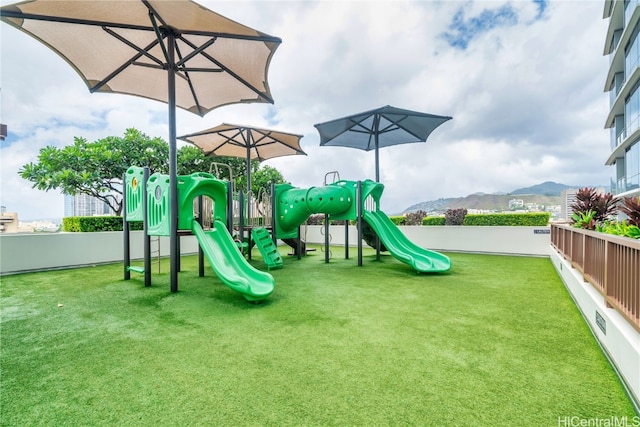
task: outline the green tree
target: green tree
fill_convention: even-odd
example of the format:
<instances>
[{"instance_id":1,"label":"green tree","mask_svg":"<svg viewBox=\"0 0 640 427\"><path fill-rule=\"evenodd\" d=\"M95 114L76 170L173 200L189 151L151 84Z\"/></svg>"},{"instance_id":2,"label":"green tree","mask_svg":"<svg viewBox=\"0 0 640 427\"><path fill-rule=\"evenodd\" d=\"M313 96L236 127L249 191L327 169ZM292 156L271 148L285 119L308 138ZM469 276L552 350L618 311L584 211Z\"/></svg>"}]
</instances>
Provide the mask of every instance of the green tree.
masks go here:
<instances>
[{"instance_id":1,"label":"green tree","mask_svg":"<svg viewBox=\"0 0 640 427\"><path fill-rule=\"evenodd\" d=\"M73 144L62 148L48 146L41 149L37 161L24 165L18 173L21 177L32 182L34 188L46 191L57 189L68 195L85 194L103 201L119 216L122 211L122 178L127 169L131 166L149 167L151 173L168 173L168 144L161 138L152 138L133 128L128 128L122 137L107 137L90 143L84 138L75 136ZM223 157L207 157L199 148L187 144L177 151L177 174L186 175L196 172L212 172L220 179L230 180L228 168L219 166L216 174L214 163L229 165L237 188L241 189L246 187L246 159ZM255 195L262 188L268 191L271 182L278 183L285 182L281 174L274 168L267 166L260 168L259 162L252 160L252 188Z\"/></svg>"},{"instance_id":2,"label":"green tree","mask_svg":"<svg viewBox=\"0 0 640 427\"><path fill-rule=\"evenodd\" d=\"M122 178L129 166L148 166L151 172L168 173L168 145L160 138L151 138L135 129L131 128L126 130L123 137L107 137L94 142L89 142L83 137L74 137L74 144L60 148L48 146L41 149L36 163L28 163L18 172L21 177L32 182L34 188L47 191L57 188L67 195L86 194L103 201L119 216L122 210Z\"/></svg>"},{"instance_id":3,"label":"green tree","mask_svg":"<svg viewBox=\"0 0 640 427\"><path fill-rule=\"evenodd\" d=\"M225 157L207 156L198 147L189 144L181 147L177 153L177 166L178 174L187 175L197 172L204 172L211 173L219 179L230 180L229 168L220 165L227 165L231 167L231 174L234 179L244 174L245 170L245 160L241 159ZM219 165L216 170L216 164Z\"/></svg>"},{"instance_id":4,"label":"green tree","mask_svg":"<svg viewBox=\"0 0 640 427\"><path fill-rule=\"evenodd\" d=\"M237 190L246 190L246 159L229 157L206 156L200 149L192 145L185 145L178 150L177 157L178 166L177 164L178 173L186 175L196 172L204 172L211 173L219 179L230 180L232 177ZM269 191L271 182L278 184L286 182L280 172L275 168L268 166L260 166L259 161L251 161L251 170L252 192L256 195L261 191ZM230 166L230 170L225 165ZM216 163L218 166L216 170Z\"/></svg>"},{"instance_id":5,"label":"green tree","mask_svg":"<svg viewBox=\"0 0 640 427\"><path fill-rule=\"evenodd\" d=\"M252 191L256 196L262 191L270 194L270 189L271 183L278 184L283 183L287 183L282 175L277 169L266 165L261 167L254 172L253 171L251 176L252 186Z\"/></svg>"}]
</instances>

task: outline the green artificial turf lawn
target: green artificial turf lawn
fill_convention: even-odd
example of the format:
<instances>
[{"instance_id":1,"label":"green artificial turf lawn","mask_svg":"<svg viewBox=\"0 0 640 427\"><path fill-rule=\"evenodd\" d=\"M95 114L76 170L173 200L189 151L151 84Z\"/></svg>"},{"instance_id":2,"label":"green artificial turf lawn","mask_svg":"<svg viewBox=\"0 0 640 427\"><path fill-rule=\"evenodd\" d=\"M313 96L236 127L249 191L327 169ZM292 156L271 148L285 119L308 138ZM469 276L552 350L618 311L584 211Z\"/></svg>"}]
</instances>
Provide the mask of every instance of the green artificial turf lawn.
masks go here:
<instances>
[{"instance_id":1,"label":"green artificial turf lawn","mask_svg":"<svg viewBox=\"0 0 640 427\"><path fill-rule=\"evenodd\" d=\"M128 426L311 425L556 426L562 417L596 418L634 416L632 405L548 259L450 253L454 268L447 274L419 275L387 254L378 261L368 251L360 268L354 255L345 261L342 248L334 248L332 261L327 265L320 250L300 260L286 256L284 269L272 270L277 289L267 301L255 305L222 284L207 265L205 278L198 277L197 256L183 257L177 295L169 292L168 260L163 260L162 273L153 275L153 286L145 289L141 276L133 273L130 281L122 280L122 264L1 277L0 425L5 426ZM261 269L265 267L256 251L252 264Z\"/></svg>"}]
</instances>

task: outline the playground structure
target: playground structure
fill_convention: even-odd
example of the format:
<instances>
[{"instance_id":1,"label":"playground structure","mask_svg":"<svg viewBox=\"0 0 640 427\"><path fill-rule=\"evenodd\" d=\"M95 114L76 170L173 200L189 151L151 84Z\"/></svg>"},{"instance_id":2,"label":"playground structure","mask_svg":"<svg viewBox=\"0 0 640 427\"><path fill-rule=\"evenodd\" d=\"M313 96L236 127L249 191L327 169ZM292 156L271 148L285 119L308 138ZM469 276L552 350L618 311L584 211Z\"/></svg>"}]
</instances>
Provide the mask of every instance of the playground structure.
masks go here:
<instances>
[{"instance_id":1,"label":"playground structure","mask_svg":"<svg viewBox=\"0 0 640 427\"><path fill-rule=\"evenodd\" d=\"M436 273L448 271L451 267L450 259L443 254L425 249L411 242L379 207L384 185L370 180L360 181L339 180L321 187L297 188L287 184L272 185L271 195L254 200L249 193L246 198L241 191L234 195L231 182L218 179L209 173L202 172L177 177L178 211L177 228L180 234L193 234L199 243L200 276L204 276L203 257L207 258L211 268L225 285L242 294L248 301L259 301L268 297L274 290L275 281L270 273L258 270L247 261L255 244L269 270L282 267L283 263L277 245L278 240L296 242L298 258L302 253L301 225L313 214L325 214L325 262L328 262L328 236L330 220L356 221L358 230L358 265L362 266L362 238L363 220L369 224L392 256L412 267L417 273ZM150 176L144 168L130 167L125 176L125 213L124 217L125 241L125 279L129 279L130 270L145 273L145 286L150 286L149 236L171 236L169 176L156 173ZM129 221L144 221L145 257L143 270L130 267L129 248ZM260 213L245 223L246 210Z\"/></svg>"}]
</instances>

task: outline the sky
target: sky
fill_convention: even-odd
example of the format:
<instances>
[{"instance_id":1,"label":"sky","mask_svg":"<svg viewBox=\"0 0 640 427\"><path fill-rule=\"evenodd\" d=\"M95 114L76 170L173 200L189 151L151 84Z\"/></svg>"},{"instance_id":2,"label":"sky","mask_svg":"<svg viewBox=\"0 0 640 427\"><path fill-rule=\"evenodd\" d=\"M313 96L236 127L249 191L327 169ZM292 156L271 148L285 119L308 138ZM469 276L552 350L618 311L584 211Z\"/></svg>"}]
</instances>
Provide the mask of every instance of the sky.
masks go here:
<instances>
[{"instance_id":1,"label":"sky","mask_svg":"<svg viewBox=\"0 0 640 427\"><path fill-rule=\"evenodd\" d=\"M289 156L262 162L279 170L287 181L300 188L323 185L326 174L337 170L340 178L354 180L375 179L375 153L343 147L320 147L315 124L386 105L454 117L433 131L427 142L380 148L380 180L385 186L380 207L390 214L400 213L415 203L446 197L460 197L475 193L506 192L547 181L579 186L600 186L609 184L611 169L603 165L609 154L609 130L603 128L608 109L608 94L603 91L609 60L602 54L608 21L602 18L604 1L252 1L197 1L204 6L238 22L282 39L269 68L268 81L275 104L245 104L220 107L201 117L182 110L177 111L177 135L183 135L228 122L302 134L301 146L308 156ZM40 149L47 146L64 147L80 136L91 142L108 136L121 136L132 126L152 137L168 139L167 104L120 94L90 94L82 80L66 62L39 42L1 22L0 121L8 125L9 137L0 144L0 204L23 221L64 217L63 197L59 191L40 192L17 174L23 165L36 161ZM1 0L2 6L14 2Z\"/></svg>"}]
</instances>

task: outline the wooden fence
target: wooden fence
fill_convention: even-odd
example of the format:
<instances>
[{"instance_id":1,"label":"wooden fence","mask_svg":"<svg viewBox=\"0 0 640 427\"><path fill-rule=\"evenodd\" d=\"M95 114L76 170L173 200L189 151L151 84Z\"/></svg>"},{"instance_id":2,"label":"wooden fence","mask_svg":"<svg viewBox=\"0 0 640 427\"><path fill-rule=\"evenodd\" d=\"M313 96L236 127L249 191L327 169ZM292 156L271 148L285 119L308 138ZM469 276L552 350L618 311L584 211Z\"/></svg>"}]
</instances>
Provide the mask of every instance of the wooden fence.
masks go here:
<instances>
[{"instance_id":1,"label":"wooden fence","mask_svg":"<svg viewBox=\"0 0 640 427\"><path fill-rule=\"evenodd\" d=\"M551 243L565 258L571 262L572 266L581 272L585 280L595 287L603 296L608 306L615 308L634 328L640 332L640 240L611 235L604 233L576 228L567 225L551 224Z\"/></svg>"}]
</instances>

